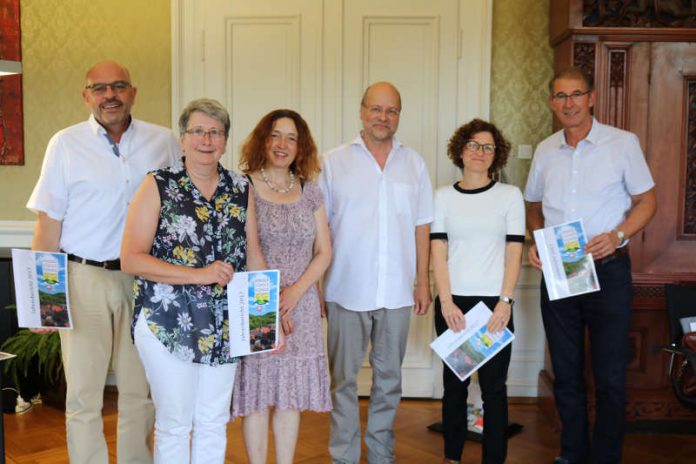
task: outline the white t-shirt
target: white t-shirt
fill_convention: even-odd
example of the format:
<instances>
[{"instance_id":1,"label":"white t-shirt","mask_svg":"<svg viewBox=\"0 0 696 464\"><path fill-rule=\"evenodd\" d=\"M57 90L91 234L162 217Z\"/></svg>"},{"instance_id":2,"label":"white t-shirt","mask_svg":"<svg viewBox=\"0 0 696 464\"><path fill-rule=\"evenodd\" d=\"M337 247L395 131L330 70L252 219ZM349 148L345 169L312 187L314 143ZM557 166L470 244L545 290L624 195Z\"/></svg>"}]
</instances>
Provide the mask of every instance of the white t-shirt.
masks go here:
<instances>
[{"instance_id":1,"label":"white t-shirt","mask_svg":"<svg viewBox=\"0 0 696 464\"><path fill-rule=\"evenodd\" d=\"M435 194L435 218L431 228L431 239L446 239L448 247L448 266L451 294L461 296L496 296L501 294L505 267L505 255L506 241L524 242L525 230L525 220L524 203L521 192L516 186L498 183L493 181L488 186L473 190L464 190L457 184L439 188Z\"/></svg>"},{"instance_id":2,"label":"white t-shirt","mask_svg":"<svg viewBox=\"0 0 696 464\"><path fill-rule=\"evenodd\" d=\"M173 164L181 155L178 142L171 130L157 125L134 119L118 144L120 156L116 156L106 136L106 131L91 115L88 120L62 130L55 134L48 143L40 177L26 206L35 212L43 211L51 218L62 222L60 249L87 259L102 261L119 258L125 218L129 202L145 176L150 171Z\"/></svg>"},{"instance_id":3,"label":"white t-shirt","mask_svg":"<svg viewBox=\"0 0 696 464\"><path fill-rule=\"evenodd\" d=\"M334 302L349 310L366 311L382 308L396 309L413 305L413 289L416 273L416 255L415 232L416 226L430 223L432 219L432 187L426 165L420 155L412 149L402 145L395 139L383 171L358 135L352 143L335 148L326 154L319 183L324 193L333 247L333 259L325 280L325 296L327 301Z\"/></svg>"},{"instance_id":4,"label":"white t-shirt","mask_svg":"<svg viewBox=\"0 0 696 464\"><path fill-rule=\"evenodd\" d=\"M541 202L546 228L582 218L588 239L614 229L622 223L632 204L631 196L645 193L655 185L640 147L638 138L632 133L602 124L594 118L589 135L574 147L567 145L563 130L557 132L538 144L531 167L524 195L525 200L532 202Z\"/></svg>"}]
</instances>

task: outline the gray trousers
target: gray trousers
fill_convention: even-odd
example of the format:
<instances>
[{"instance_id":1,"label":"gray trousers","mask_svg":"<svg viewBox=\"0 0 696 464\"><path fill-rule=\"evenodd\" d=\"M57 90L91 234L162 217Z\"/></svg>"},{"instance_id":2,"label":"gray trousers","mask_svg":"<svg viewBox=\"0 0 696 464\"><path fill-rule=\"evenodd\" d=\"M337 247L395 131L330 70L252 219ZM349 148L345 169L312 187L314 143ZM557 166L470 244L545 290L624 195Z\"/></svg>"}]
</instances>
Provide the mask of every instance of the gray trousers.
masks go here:
<instances>
[{"instance_id":1,"label":"gray trousers","mask_svg":"<svg viewBox=\"0 0 696 464\"><path fill-rule=\"evenodd\" d=\"M401 397L401 365L405 354L410 320L410 307L395 309L380 309L364 312L350 311L335 303L327 302L328 324L328 349L333 407L331 414L329 449L334 463L355 464L360 463L360 422L357 389L357 378L369 340L371 344L370 361L373 372L365 440L368 451L368 464L394 463L394 443L393 422Z\"/></svg>"}]
</instances>

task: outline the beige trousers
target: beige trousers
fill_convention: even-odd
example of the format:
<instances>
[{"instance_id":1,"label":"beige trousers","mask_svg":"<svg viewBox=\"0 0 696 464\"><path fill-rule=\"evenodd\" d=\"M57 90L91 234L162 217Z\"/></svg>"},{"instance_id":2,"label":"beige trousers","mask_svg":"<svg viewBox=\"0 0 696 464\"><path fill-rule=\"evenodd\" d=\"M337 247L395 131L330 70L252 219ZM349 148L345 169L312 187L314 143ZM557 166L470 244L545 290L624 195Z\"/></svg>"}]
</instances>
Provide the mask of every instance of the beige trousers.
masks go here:
<instances>
[{"instance_id":1,"label":"beige trousers","mask_svg":"<svg viewBox=\"0 0 696 464\"><path fill-rule=\"evenodd\" d=\"M117 453L118 463L129 464L152 463L151 436L154 420L154 412L144 371L130 334L132 314L133 277L119 271L110 271L87 265L68 262L69 293L73 330L60 331L63 362L67 385L66 412L67 441L71 464L105 464L109 462L108 451L103 432L102 411L105 382L110 366L114 372L119 393L118 400Z\"/></svg>"}]
</instances>

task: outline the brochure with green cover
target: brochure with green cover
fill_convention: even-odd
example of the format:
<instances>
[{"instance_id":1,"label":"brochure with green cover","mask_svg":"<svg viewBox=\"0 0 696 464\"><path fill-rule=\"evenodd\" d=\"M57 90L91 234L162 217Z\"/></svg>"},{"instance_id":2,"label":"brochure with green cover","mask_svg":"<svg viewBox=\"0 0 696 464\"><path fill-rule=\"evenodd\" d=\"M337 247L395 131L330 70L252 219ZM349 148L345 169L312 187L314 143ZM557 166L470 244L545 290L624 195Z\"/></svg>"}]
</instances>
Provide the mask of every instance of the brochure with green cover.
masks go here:
<instances>
[{"instance_id":1,"label":"brochure with green cover","mask_svg":"<svg viewBox=\"0 0 696 464\"><path fill-rule=\"evenodd\" d=\"M270 351L274 349L278 341L278 332L280 276L278 270L266 270L262 271L235 272L232 281L227 285L230 341L231 356L242 356Z\"/></svg>"}]
</instances>

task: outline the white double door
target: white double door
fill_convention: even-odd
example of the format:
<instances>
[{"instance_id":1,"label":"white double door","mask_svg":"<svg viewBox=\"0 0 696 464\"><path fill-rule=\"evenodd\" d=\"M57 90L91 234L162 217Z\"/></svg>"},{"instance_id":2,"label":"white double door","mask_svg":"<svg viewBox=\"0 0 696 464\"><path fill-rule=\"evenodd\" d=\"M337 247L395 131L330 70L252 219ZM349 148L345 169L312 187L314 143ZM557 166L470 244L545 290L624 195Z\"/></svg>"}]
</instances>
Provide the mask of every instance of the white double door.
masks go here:
<instances>
[{"instance_id":1,"label":"white double door","mask_svg":"<svg viewBox=\"0 0 696 464\"><path fill-rule=\"evenodd\" d=\"M458 175L446 156L447 140L458 125L474 116L487 117L489 88L491 0L261 0L175 0L172 5L173 27L173 121L188 101L200 97L216 98L228 108L233 121L224 164L237 170L239 148L260 118L272 109L289 108L298 111L307 120L321 152L353 139L360 129L359 105L364 88L372 82L386 80L396 84L402 95L403 108L398 138L420 152L428 165L434 186L452 183ZM438 397L441 392L440 365L429 348L434 333L432 311L425 317L413 317L404 366L404 397ZM369 393L371 373L366 361L360 375L359 388L361 394Z\"/></svg>"}]
</instances>

